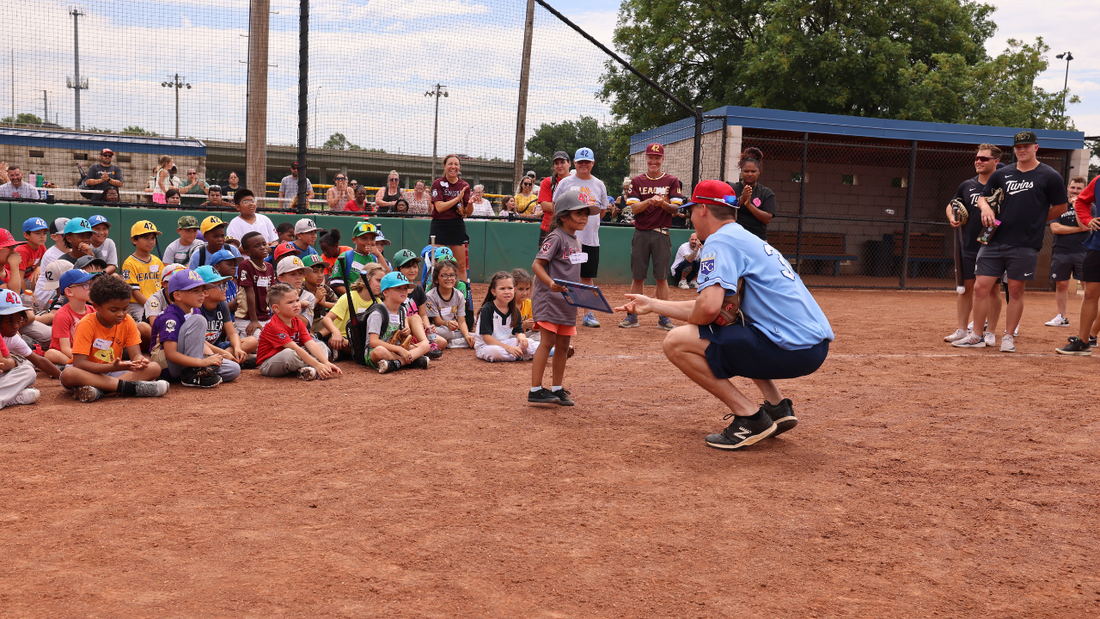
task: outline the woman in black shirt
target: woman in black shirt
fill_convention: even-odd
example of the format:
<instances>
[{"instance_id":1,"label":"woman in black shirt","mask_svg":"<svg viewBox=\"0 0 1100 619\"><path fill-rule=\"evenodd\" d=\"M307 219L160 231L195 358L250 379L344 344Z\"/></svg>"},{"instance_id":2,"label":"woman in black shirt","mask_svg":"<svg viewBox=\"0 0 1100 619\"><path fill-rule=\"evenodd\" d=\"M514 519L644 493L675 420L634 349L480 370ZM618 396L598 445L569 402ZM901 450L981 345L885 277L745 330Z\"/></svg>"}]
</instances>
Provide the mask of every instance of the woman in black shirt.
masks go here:
<instances>
[{"instance_id":1,"label":"woman in black shirt","mask_svg":"<svg viewBox=\"0 0 1100 619\"><path fill-rule=\"evenodd\" d=\"M734 184L733 188L739 199L738 224L763 240L767 240L767 226L775 214L775 195L773 191L757 182L762 169L763 152L753 146L744 150L739 159L742 181Z\"/></svg>"}]
</instances>

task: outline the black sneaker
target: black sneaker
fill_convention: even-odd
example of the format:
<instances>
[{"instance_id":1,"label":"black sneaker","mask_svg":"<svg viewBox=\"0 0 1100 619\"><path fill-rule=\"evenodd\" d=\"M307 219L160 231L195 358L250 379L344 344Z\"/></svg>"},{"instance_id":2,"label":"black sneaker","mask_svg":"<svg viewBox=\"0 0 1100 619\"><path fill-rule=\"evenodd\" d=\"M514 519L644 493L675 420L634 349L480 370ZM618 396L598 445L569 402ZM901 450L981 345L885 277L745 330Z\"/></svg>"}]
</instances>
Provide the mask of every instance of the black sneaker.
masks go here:
<instances>
[{"instance_id":1,"label":"black sneaker","mask_svg":"<svg viewBox=\"0 0 1100 619\"><path fill-rule=\"evenodd\" d=\"M530 392L529 390L528 399L528 403L543 403L547 404L552 403L559 403L560 398L557 394L549 390L544 387L540 387L538 391Z\"/></svg>"},{"instance_id":2,"label":"black sneaker","mask_svg":"<svg viewBox=\"0 0 1100 619\"><path fill-rule=\"evenodd\" d=\"M759 441L772 435L776 429L776 425L762 407L756 414L747 417L728 414L723 419L734 418L733 422L721 433L706 436L706 444L714 448L728 450L735 450L752 445Z\"/></svg>"},{"instance_id":3,"label":"black sneaker","mask_svg":"<svg viewBox=\"0 0 1100 619\"><path fill-rule=\"evenodd\" d=\"M398 370L402 367L402 363L397 360L382 360L378 362L378 370L380 374L390 373Z\"/></svg>"},{"instance_id":4,"label":"black sneaker","mask_svg":"<svg viewBox=\"0 0 1100 619\"><path fill-rule=\"evenodd\" d=\"M1071 337L1068 344L1061 348L1057 348L1056 350L1057 354L1083 356L1091 356L1091 345L1076 337Z\"/></svg>"},{"instance_id":5,"label":"black sneaker","mask_svg":"<svg viewBox=\"0 0 1100 619\"><path fill-rule=\"evenodd\" d=\"M798 421L793 411L792 403L790 399L783 399L778 405L771 405L765 401L763 408L768 415L776 424L776 430L772 436L776 436L795 427Z\"/></svg>"},{"instance_id":6,"label":"black sneaker","mask_svg":"<svg viewBox=\"0 0 1100 619\"><path fill-rule=\"evenodd\" d=\"M428 353L427 352L427 357L431 359L440 359L443 355L443 351L434 343L432 343Z\"/></svg>"},{"instance_id":7,"label":"black sneaker","mask_svg":"<svg viewBox=\"0 0 1100 619\"><path fill-rule=\"evenodd\" d=\"M1090 336L1089 339L1089 343L1091 347L1093 347L1097 346L1097 337L1095 336Z\"/></svg>"},{"instance_id":8,"label":"black sneaker","mask_svg":"<svg viewBox=\"0 0 1100 619\"><path fill-rule=\"evenodd\" d=\"M550 392L558 397L558 404L562 406L574 406L575 402L570 397L570 392L563 387L563 388L557 391Z\"/></svg>"},{"instance_id":9,"label":"black sneaker","mask_svg":"<svg viewBox=\"0 0 1100 619\"><path fill-rule=\"evenodd\" d=\"M429 365L429 356L422 356L410 363L410 367L421 369L428 369Z\"/></svg>"},{"instance_id":10,"label":"black sneaker","mask_svg":"<svg viewBox=\"0 0 1100 619\"><path fill-rule=\"evenodd\" d=\"M220 384L222 380L218 373L216 366L208 366L200 368L190 367L184 369L181 374L181 385L187 387L210 388L214 387Z\"/></svg>"},{"instance_id":11,"label":"black sneaker","mask_svg":"<svg viewBox=\"0 0 1100 619\"><path fill-rule=\"evenodd\" d=\"M243 363L241 363L241 369L256 369L257 365L257 355L254 353L247 355Z\"/></svg>"}]
</instances>

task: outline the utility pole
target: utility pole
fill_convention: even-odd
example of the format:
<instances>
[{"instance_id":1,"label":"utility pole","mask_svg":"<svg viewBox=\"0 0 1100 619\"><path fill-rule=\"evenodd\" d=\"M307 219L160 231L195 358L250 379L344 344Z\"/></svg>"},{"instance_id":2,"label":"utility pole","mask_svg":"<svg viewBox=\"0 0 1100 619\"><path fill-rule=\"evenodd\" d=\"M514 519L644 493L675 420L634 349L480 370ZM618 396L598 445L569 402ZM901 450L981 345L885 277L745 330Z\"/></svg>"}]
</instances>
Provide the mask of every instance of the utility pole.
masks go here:
<instances>
[{"instance_id":1,"label":"utility pole","mask_svg":"<svg viewBox=\"0 0 1100 619\"><path fill-rule=\"evenodd\" d=\"M433 90L425 92L425 96L430 97L435 96L435 127L433 141L432 172L432 179L436 179L436 162L437 158L438 128L439 102L440 97L449 97L449 92L442 90L447 86L437 83Z\"/></svg>"},{"instance_id":2,"label":"utility pole","mask_svg":"<svg viewBox=\"0 0 1100 619\"><path fill-rule=\"evenodd\" d=\"M1060 60L1065 58L1066 62L1066 68L1062 102L1062 114L1063 128L1065 128L1066 102L1066 95L1068 91L1068 80L1069 64L1073 59L1072 53L1067 51L1055 57Z\"/></svg>"},{"instance_id":3,"label":"utility pole","mask_svg":"<svg viewBox=\"0 0 1100 619\"><path fill-rule=\"evenodd\" d=\"M78 18L85 15L78 8L72 8L68 13L73 16L74 24L74 75L72 79L66 79L67 87L74 89L75 103L75 127L78 131L82 130L80 100L80 91L88 89L88 80L85 78L81 81L79 63L79 49Z\"/></svg>"},{"instance_id":4,"label":"utility pole","mask_svg":"<svg viewBox=\"0 0 1100 619\"><path fill-rule=\"evenodd\" d=\"M523 167L525 148L525 127L529 82L529 77L533 31L533 23L535 0L528 0L525 27L518 102L514 158L514 186L518 186L523 173Z\"/></svg>"},{"instance_id":5,"label":"utility pole","mask_svg":"<svg viewBox=\"0 0 1100 619\"><path fill-rule=\"evenodd\" d=\"M297 159L299 163L298 195L297 210L300 214L308 211L309 207L307 200L307 182L308 111L309 20L309 0L300 0L299 100L298 137Z\"/></svg>"},{"instance_id":6,"label":"utility pole","mask_svg":"<svg viewBox=\"0 0 1100 619\"><path fill-rule=\"evenodd\" d=\"M254 191L259 206L263 207L266 194L266 139L268 60L268 40L270 13L270 0L251 0L249 19L249 31L248 76L246 112L246 183Z\"/></svg>"},{"instance_id":7,"label":"utility pole","mask_svg":"<svg viewBox=\"0 0 1100 619\"><path fill-rule=\"evenodd\" d=\"M173 88L175 95L175 137L180 138L179 125L179 91L183 88L191 89L192 87L189 83L185 83L185 78L181 79L177 72L170 81L162 82L161 87Z\"/></svg>"},{"instance_id":8,"label":"utility pole","mask_svg":"<svg viewBox=\"0 0 1100 619\"><path fill-rule=\"evenodd\" d=\"M43 89L44 114L43 117L43 124L48 123L48 99L47 90Z\"/></svg>"}]
</instances>

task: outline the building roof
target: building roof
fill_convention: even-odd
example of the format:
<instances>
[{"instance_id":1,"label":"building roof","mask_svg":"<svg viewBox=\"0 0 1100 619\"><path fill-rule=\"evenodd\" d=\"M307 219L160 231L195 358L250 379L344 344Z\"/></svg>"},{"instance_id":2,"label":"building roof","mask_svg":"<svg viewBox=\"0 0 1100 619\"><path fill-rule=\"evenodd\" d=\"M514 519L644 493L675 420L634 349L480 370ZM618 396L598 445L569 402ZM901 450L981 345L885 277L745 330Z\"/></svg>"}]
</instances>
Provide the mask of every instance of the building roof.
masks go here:
<instances>
[{"instance_id":1,"label":"building roof","mask_svg":"<svg viewBox=\"0 0 1100 619\"><path fill-rule=\"evenodd\" d=\"M89 133L57 130L0 127L0 144L29 147L58 148L77 150L99 150L106 148L122 153L148 153L178 156L206 156L206 146L202 141L196 139Z\"/></svg>"},{"instance_id":2,"label":"building roof","mask_svg":"<svg viewBox=\"0 0 1100 619\"><path fill-rule=\"evenodd\" d=\"M723 117L727 126L739 126L749 129L792 132L799 134L806 132L820 136L841 136L974 145L987 142L1000 146L1011 146L1015 134L1028 128L1001 127L895 120L729 106L724 106L706 113L705 116L717 116L721 118L705 120L703 133L720 129ZM631 136L630 154L641 153L649 142L657 141L665 144L691 138L694 131L694 119L688 118ZM1084 133L1075 131L1035 130L1041 149L1072 150L1084 148Z\"/></svg>"}]
</instances>

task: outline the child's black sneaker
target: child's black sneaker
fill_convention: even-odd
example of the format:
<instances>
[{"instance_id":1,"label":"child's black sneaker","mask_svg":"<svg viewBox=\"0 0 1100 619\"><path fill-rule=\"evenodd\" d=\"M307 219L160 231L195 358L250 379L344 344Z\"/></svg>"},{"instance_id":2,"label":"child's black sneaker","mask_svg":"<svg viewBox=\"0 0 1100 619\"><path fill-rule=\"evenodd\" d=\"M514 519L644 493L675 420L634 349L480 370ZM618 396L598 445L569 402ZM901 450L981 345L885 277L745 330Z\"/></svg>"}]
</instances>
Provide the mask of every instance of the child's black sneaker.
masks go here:
<instances>
[{"instance_id":1,"label":"child's black sneaker","mask_svg":"<svg viewBox=\"0 0 1100 619\"><path fill-rule=\"evenodd\" d=\"M73 395L74 399L80 402L87 403L93 402L99 399L104 395L103 391L91 386L80 386L73 390Z\"/></svg>"},{"instance_id":2,"label":"child's black sneaker","mask_svg":"<svg viewBox=\"0 0 1100 619\"><path fill-rule=\"evenodd\" d=\"M757 413L751 416L735 416L731 413L726 415L724 419L734 418L733 422L721 433L706 436L706 444L717 449L734 450L749 446L773 434L776 429L776 424L768 415L763 407Z\"/></svg>"},{"instance_id":3,"label":"child's black sneaker","mask_svg":"<svg viewBox=\"0 0 1100 619\"><path fill-rule=\"evenodd\" d=\"M202 368L190 367L184 369L181 374L181 385L187 387L211 388L221 384L222 380L218 373L218 368L215 366L200 367Z\"/></svg>"},{"instance_id":4,"label":"child's black sneaker","mask_svg":"<svg viewBox=\"0 0 1100 619\"><path fill-rule=\"evenodd\" d=\"M540 387L537 391L529 392L528 397L528 403L558 403L560 399L558 395L544 387Z\"/></svg>"},{"instance_id":5,"label":"child's black sneaker","mask_svg":"<svg viewBox=\"0 0 1100 619\"><path fill-rule=\"evenodd\" d=\"M438 345L433 342L426 356L431 359L440 359L443 355L443 350L438 347Z\"/></svg>"},{"instance_id":6,"label":"child's black sneaker","mask_svg":"<svg viewBox=\"0 0 1100 619\"><path fill-rule=\"evenodd\" d=\"M395 360L382 360L378 362L378 370L380 374L390 373L399 370L402 366L402 362Z\"/></svg>"},{"instance_id":7,"label":"child's black sneaker","mask_svg":"<svg viewBox=\"0 0 1100 619\"><path fill-rule=\"evenodd\" d=\"M165 395L168 391L169 387L169 383L164 380L158 380L156 381L139 381L135 383L136 393L136 397L160 397Z\"/></svg>"},{"instance_id":8,"label":"child's black sneaker","mask_svg":"<svg viewBox=\"0 0 1100 619\"><path fill-rule=\"evenodd\" d=\"M563 387L563 388L557 391L552 391L552 393L558 397L558 404L562 406L574 406L575 402L570 396L571 396L570 392Z\"/></svg>"},{"instance_id":9,"label":"child's black sneaker","mask_svg":"<svg viewBox=\"0 0 1100 619\"><path fill-rule=\"evenodd\" d=\"M776 430L772 436L776 436L795 427L798 421L793 411L792 403L790 399L784 399L776 405L771 405L765 401L763 408L776 425Z\"/></svg>"},{"instance_id":10,"label":"child's black sneaker","mask_svg":"<svg viewBox=\"0 0 1100 619\"><path fill-rule=\"evenodd\" d=\"M410 364L410 367L421 369L428 369L429 365L429 360L428 356L421 356Z\"/></svg>"}]
</instances>

